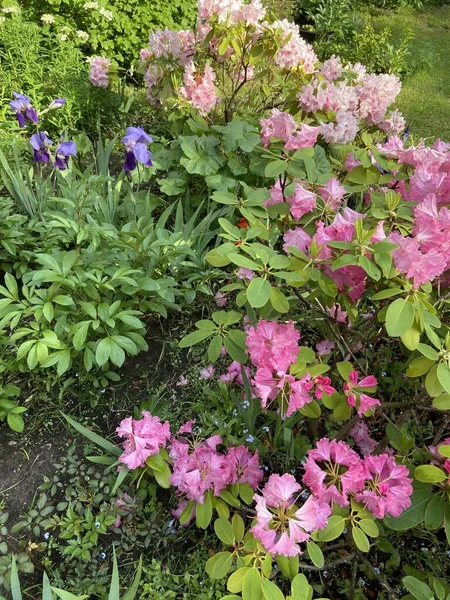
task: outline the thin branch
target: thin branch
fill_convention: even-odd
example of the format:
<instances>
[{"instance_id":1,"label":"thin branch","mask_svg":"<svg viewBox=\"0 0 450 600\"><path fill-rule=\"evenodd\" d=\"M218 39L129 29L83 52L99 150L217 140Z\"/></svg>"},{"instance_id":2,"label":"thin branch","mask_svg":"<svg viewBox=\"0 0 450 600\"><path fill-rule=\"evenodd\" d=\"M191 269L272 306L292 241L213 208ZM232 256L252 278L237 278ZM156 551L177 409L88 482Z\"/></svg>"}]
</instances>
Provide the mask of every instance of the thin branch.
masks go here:
<instances>
[{"instance_id":1,"label":"thin branch","mask_svg":"<svg viewBox=\"0 0 450 600\"><path fill-rule=\"evenodd\" d=\"M363 555L359 553L359 557L362 561L368 568L380 584L386 591L388 595L391 600L399 600L399 596L396 593L388 583L386 579L377 571L375 569L367 558Z\"/></svg>"},{"instance_id":2,"label":"thin branch","mask_svg":"<svg viewBox=\"0 0 450 600\"><path fill-rule=\"evenodd\" d=\"M323 567L317 567L313 565L307 563L299 562L299 566L301 570L310 571L321 571L330 569L341 564L347 563L355 557L355 552L347 556L325 564Z\"/></svg>"}]
</instances>

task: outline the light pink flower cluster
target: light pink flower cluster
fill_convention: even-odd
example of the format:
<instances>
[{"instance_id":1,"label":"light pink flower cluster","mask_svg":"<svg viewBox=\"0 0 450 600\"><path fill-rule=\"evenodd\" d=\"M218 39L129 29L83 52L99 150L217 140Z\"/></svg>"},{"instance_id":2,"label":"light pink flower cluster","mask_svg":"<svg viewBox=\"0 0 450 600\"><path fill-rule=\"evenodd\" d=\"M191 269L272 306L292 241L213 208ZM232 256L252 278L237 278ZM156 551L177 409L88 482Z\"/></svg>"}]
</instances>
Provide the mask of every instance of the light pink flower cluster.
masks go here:
<instances>
[{"instance_id":1,"label":"light pink flower cluster","mask_svg":"<svg viewBox=\"0 0 450 600\"><path fill-rule=\"evenodd\" d=\"M313 147L316 142L320 131L320 127L315 127L304 124L298 124L291 114L273 108L270 117L261 120L261 142L266 147L270 146L271 139L278 139L285 142L284 148L287 150L296 150L306 147Z\"/></svg>"},{"instance_id":2,"label":"light pink flower cluster","mask_svg":"<svg viewBox=\"0 0 450 600\"><path fill-rule=\"evenodd\" d=\"M111 65L111 61L105 57L99 56L95 56L90 61L90 67L89 80L91 84L97 87L108 87L110 82L109 81L109 69Z\"/></svg>"},{"instance_id":3,"label":"light pink flower cluster","mask_svg":"<svg viewBox=\"0 0 450 600\"><path fill-rule=\"evenodd\" d=\"M413 490L408 470L405 466L396 464L395 458L386 453L378 456L367 455L363 460L344 442L324 438L317 443L316 448L309 451L303 481L311 490L316 498L322 502L335 503L343 507L348 506L351 497L364 504L367 509L377 518L383 518L387 515L398 517L403 511L411 505L411 497Z\"/></svg>"},{"instance_id":4,"label":"light pink flower cluster","mask_svg":"<svg viewBox=\"0 0 450 600\"><path fill-rule=\"evenodd\" d=\"M255 494L254 499L256 503L256 524L251 530L253 534L270 554L292 557L303 553L299 544L306 542L310 537L310 532L325 528L331 510L329 505L310 496L300 507L296 504L302 488L291 474L278 475L272 474L260 494Z\"/></svg>"},{"instance_id":5,"label":"light pink flower cluster","mask_svg":"<svg viewBox=\"0 0 450 600\"><path fill-rule=\"evenodd\" d=\"M295 67L302 67L305 73L313 73L316 69L316 64L318 60L317 56L314 51L312 46L305 41L300 35L300 31L298 26L284 18L284 20L276 21L270 27L275 30L281 30L282 34L282 42L281 46L277 51L275 55L275 63L280 67L284 69L289 69Z\"/></svg>"},{"instance_id":6,"label":"light pink flower cluster","mask_svg":"<svg viewBox=\"0 0 450 600\"><path fill-rule=\"evenodd\" d=\"M380 75L368 74L361 65L354 65L343 68L339 60L334 57L323 65L320 72L316 74L309 84L305 85L298 97L300 108L311 113L319 112L326 113L333 111L335 117L331 121L320 125L320 132L327 143L348 143L354 140L362 124L383 126L384 130L391 132L401 131L404 126L404 122L398 112L388 114L388 109L393 103L401 88L400 80L394 75Z\"/></svg>"},{"instance_id":7,"label":"light pink flower cluster","mask_svg":"<svg viewBox=\"0 0 450 600\"><path fill-rule=\"evenodd\" d=\"M163 58L174 61L185 67L190 61L190 56L193 50L195 39L193 31L183 30L178 31L170 30L167 27L163 30L158 30L150 34L149 41L149 48L141 52L141 59L148 61L153 58Z\"/></svg>"},{"instance_id":8,"label":"light pink flower cluster","mask_svg":"<svg viewBox=\"0 0 450 600\"><path fill-rule=\"evenodd\" d=\"M121 421L120 425L116 429L117 435L126 439L122 444L124 448L124 453L119 457L119 461L127 465L128 468L132 470L145 465L146 460L150 456L158 453L161 447L165 448L171 435L169 422L162 423L158 417L154 417L147 411L142 411L142 419L136 420L130 417Z\"/></svg>"},{"instance_id":9,"label":"light pink flower cluster","mask_svg":"<svg viewBox=\"0 0 450 600\"><path fill-rule=\"evenodd\" d=\"M205 492L212 491L217 497L230 483L247 483L255 490L263 477L263 472L260 466L258 452L252 453L244 446L229 449L226 453L216 450L222 442L221 436L215 435L201 442L190 443L187 437L172 438L170 456L173 460L173 473L171 477L171 483L177 490L178 494L183 494L189 499L201 504L204 502ZM180 433L190 433L189 429L180 429Z\"/></svg>"},{"instance_id":10,"label":"light pink flower cluster","mask_svg":"<svg viewBox=\"0 0 450 600\"><path fill-rule=\"evenodd\" d=\"M265 10L260 0L252 0L248 5L240 0L199 0L198 5L198 17L199 23L204 23L216 18L219 23L223 23L236 24L243 21L249 26L255 26L265 19Z\"/></svg>"},{"instance_id":11,"label":"light pink flower cluster","mask_svg":"<svg viewBox=\"0 0 450 600\"><path fill-rule=\"evenodd\" d=\"M357 408L358 415L362 416L368 411L381 404L379 400L376 398L371 397L364 393L363 389L370 389L371 391L375 391L377 384L377 379L373 376L367 376L360 380L357 371L354 370L350 372L348 380L344 385L344 391L349 405Z\"/></svg>"},{"instance_id":12,"label":"light pink flower cluster","mask_svg":"<svg viewBox=\"0 0 450 600\"><path fill-rule=\"evenodd\" d=\"M211 112L214 107L218 104L219 98L214 83L216 75L210 63L206 63L203 74L196 74L196 67L192 61L185 67L184 78L184 84L180 89L180 95L188 100L202 115L206 115Z\"/></svg>"}]
</instances>

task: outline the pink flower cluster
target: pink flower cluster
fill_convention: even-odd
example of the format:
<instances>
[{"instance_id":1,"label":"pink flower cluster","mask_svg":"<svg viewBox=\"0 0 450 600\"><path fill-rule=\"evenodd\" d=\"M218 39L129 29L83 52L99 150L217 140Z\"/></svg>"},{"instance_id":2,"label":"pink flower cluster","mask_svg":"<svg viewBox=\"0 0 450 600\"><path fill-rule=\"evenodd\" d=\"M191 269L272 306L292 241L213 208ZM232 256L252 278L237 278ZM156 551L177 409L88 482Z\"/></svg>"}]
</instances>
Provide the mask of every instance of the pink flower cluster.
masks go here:
<instances>
[{"instance_id":1,"label":"pink flower cluster","mask_svg":"<svg viewBox=\"0 0 450 600\"><path fill-rule=\"evenodd\" d=\"M173 473L171 477L171 483L176 489L179 494L183 494L189 499L201 504L204 502L205 493L211 490L217 497L227 486L233 483L247 483L255 490L263 477L263 472L260 466L258 452L252 453L244 446L229 448L225 454L216 449L222 442L221 436L215 435L201 442L192 443L185 437L173 438L170 450L170 456L173 460ZM180 430L181 433L189 433L189 428Z\"/></svg>"},{"instance_id":2,"label":"pink flower cluster","mask_svg":"<svg viewBox=\"0 0 450 600\"><path fill-rule=\"evenodd\" d=\"M111 65L111 61L105 57L99 56L95 56L90 61L90 67L89 80L91 84L97 87L108 87L110 82L109 81L109 69Z\"/></svg>"},{"instance_id":3,"label":"pink flower cluster","mask_svg":"<svg viewBox=\"0 0 450 600\"><path fill-rule=\"evenodd\" d=\"M305 124L298 125L292 115L274 108L270 116L260 121L261 127L261 142L267 148L270 144L271 138L276 138L285 142L284 148L287 150L297 150L301 148L314 146L321 129Z\"/></svg>"},{"instance_id":4,"label":"pink flower cluster","mask_svg":"<svg viewBox=\"0 0 450 600\"><path fill-rule=\"evenodd\" d=\"M203 115L207 115L217 104L219 100L214 83L216 75L210 63L206 63L203 74L196 74L196 69L194 63L190 62L186 67L184 74L184 84L180 89L180 95L185 98Z\"/></svg>"},{"instance_id":5,"label":"pink flower cluster","mask_svg":"<svg viewBox=\"0 0 450 600\"><path fill-rule=\"evenodd\" d=\"M282 31L282 39L281 46L277 51L275 55L275 63L283 69L289 69L301 66L305 73L309 74L315 72L318 59L311 45L306 42L300 35L299 27L286 19L282 20L276 21L271 25L271 29Z\"/></svg>"},{"instance_id":6,"label":"pink flower cluster","mask_svg":"<svg viewBox=\"0 0 450 600\"><path fill-rule=\"evenodd\" d=\"M255 493L254 498L256 505L256 524L251 530L254 536L259 539L266 550L272 554L292 557L302 553L299 544L307 541L310 537L310 533L326 526L331 509L328 503L322 502L311 496L299 507L296 503L302 489L293 476L289 474L280 475L272 474L259 495Z\"/></svg>"},{"instance_id":7,"label":"pink flower cluster","mask_svg":"<svg viewBox=\"0 0 450 600\"><path fill-rule=\"evenodd\" d=\"M316 448L309 451L305 467L304 484L309 487L319 502L335 503L343 507L348 507L351 495L365 506L376 517L382 519L387 515L398 516L411 505L411 495L413 491L408 469L402 465L396 465L395 458L387 454L375 456L367 455L363 459L343 441L337 441L324 438L316 443Z\"/></svg>"},{"instance_id":8,"label":"pink flower cluster","mask_svg":"<svg viewBox=\"0 0 450 600\"><path fill-rule=\"evenodd\" d=\"M249 26L255 26L265 19L265 10L260 0L252 0L248 5L240 0L199 0L198 5L198 19L199 23L206 23L216 17L219 23L223 23L236 24L243 21Z\"/></svg>"},{"instance_id":9,"label":"pink flower cluster","mask_svg":"<svg viewBox=\"0 0 450 600\"><path fill-rule=\"evenodd\" d=\"M159 452L161 447L165 448L171 436L169 422L162 423L158 417L154 417L147 411L142 411L142 419L136 420L130 417L122 420L116 431L119 437L126 438L123 443L124 453L119 457L119 461L125 464L131 470L144 466L147 458Z\"/></svg>"},{"instance_id":10,"label":"pink flower cluster","mask_svg":"<svg viewBox=\"0 0 450 600\"><path fill-rule=\"evenodd\" d=\"M373 376L367 376L360 380L357 371L354 370L349 373L348 380L344 385L344 391L349 405L356 408L359 416L363 415L368 411L381 404L379 400L376 398L371 397L364 393L363 389L375 389L377 385L377 379Z\"/></svg>"}]
</instances>

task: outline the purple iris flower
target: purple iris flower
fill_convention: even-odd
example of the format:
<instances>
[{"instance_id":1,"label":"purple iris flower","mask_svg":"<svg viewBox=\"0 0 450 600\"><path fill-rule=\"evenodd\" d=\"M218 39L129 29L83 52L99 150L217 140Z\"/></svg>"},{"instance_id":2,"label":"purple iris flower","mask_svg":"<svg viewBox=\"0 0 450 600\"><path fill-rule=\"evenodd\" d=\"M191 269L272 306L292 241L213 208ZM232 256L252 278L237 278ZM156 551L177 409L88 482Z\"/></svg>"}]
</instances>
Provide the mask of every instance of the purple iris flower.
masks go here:
<instances>
[{"instance_id":1,"label":"purple iris flower","mask_svg":"<svg viewBox=\"0 0 450 600\"><path fill-rule=\"evenodd\" d=\"M43 132L31 135L30 143L33 148L34 154L32 159L36 162L40 162L48 164L50 160L50 155L49 146L53 143L51 139Z\"/></svg>"},{"instance_id":2,"label":"purple iris flower","mask_svg":"<svg viewBox=\"0 0 450 600\"><path fill-rule=\"evenodd\" d=\"M76 148L76 144L73 142L61 142L56 150L54 166L61 170L65 170L67 168L70 156L75 156L77 153Z\"/></svg>"},{"instance_id":3,"label":"purple iris flower","mask_svg":"<svg viewBox=\"0 0 450 600\"><path fill-rule=\"evenodd\" d=\"M51 104L49 105L48 110L56 109L62 107L66 102L66 98L55 98L57 99L53 100Z\"/></svg>"},{"instance_id":4,"label":"purple iris flower","mask_svg":"<svg viewBox=\"0 0 450 600\"><path fill-rule=\"evenodd\" d=\"M147 134L142 128L128 127L126 131L126 136L122 137L122 142L125 146L126 153L126 157L123 169L128 172L133 171L136 167L138 162L151 167L153 164L151 158L152 155L147 145L153 141L152 137Z\"/></svg>"},{"instance_id":5,"label":"purple iris flower","mask_svg":"<svg viewBox=\"0 0 450 600\"><path fill-rule=\"evenodd\" d=\"M35 123L39 123L39 119L36 111L33 107L31 103L31 99L27 96L14 92L13 93L16 99L11 101L10 104L11 109L16 113L16 117L18 121L20 127L25 127L26 121L27 118Z\"/></svg>"}]
</instances>

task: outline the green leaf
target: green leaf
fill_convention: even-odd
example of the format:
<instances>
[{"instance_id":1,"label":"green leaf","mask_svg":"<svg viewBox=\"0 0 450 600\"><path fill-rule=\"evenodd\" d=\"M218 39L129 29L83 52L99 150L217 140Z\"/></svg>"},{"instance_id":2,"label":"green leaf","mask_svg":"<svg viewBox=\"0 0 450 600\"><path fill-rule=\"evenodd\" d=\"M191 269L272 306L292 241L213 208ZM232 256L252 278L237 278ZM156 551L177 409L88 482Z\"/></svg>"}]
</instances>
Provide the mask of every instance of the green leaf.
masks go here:
<instances>
[{"instance_id":1,"label":"green leaf","mask_svg":"<svg viewBox=\"0 0 450 600\"><path fill-rule=\"evenodd\" d=\"M261 578L261 585L263 596L265 600L285 600L285 596L277 585L273 582L265 578Z\"/></svg>"},{"instance_id":2,"label":"green leaf","mask_svg":"<svg viewBox=\"0 0 450 600\"><path fill-rule=\"evenodd\" d=\"M215 330L210 330L200 329L189 334L183 338L179 343L179 348L186 348L194 345L206 339L212 335Z\"/></svg>"},{"instance_id":3,"label":"green leaf","mask_svg":"<svg viewBox=\"0 0 450 600\"><path fill-rule=\"evenodd\" d=\"M357 527L352 527L352 536L355 543L358 549L363 552L367 553L370 549L370 544L369 540L366 535L362 530Z\"/></svg>"},{"instance_id":4,"label":"green leaf","mask_svg":"<svg viewBox=\"0 0 450 600\"><path fill-rule=\"evenodd\" d=\"M206 493L204 499L204 503L196 505L196 525L200 528L205 529L209 526L212 516L212 502L210 493Z\"/></svg>"},{"instance_id":5,"label":"green leaf","mask_svg":"<svg viewBox=\"0 0 450 600\"><path fill-rule=\"evenodd\" d=\"M439 483L447 479L446 473L441 469L433 465L421 465L414 470L414 476L418 481L426 483Z\"/></svg>"},{"instance_id":6,"label":"green leaf","mask_svg":"<svg viewBox=\"0 0 450 600\"><path fill-rule=\"evenodd\" d=\"M123 598L123 600L134 600L138 590L141 579L142 573L142 555L139 559L138 565L132 584Z\"/></svg>"},{"instance_id":7,"label":"green leaf","mask_svg":"<svg viewBox=\"0 0 450 600\"><path fill-rule=\"evenodd\" d=\"M245 533L245 526L244 522L242 518L239 514L236 513L233 517L232 520L232 529L235 540L239 542L243 540Z\"/></svg>"},{"instance_id":8,"label":"green leaf","mask_svg":"<svg viewBox=\"0 0 450 600\"><path fill-rule=\"evenodd\" d=\"M103 365L109 360L112 350L113 343L109 337L102 339L98 342L96 349L95 355L96 361L99 366Z\"/></svg>"},{"instance_id":9,"label":"green leaf","mask_svg":"<svg viewBox=\"0 0 450 600\"><path fill-rule=\"evenodd\" d=\"M220 494L220 498L226 502L228 504L233 507L238 508L241 506L240 501L236 498L229 492L227 490L223 490Z\"/></svg>"},{"instance_id":10,"label":"green leaf","mask_svg":"<svg viewBox=\"0 0 450 600\"><path fill-rule=\"evenodd\" d=\"M306 547L307 545L307 551L310 559L316 567L321 568L325 565L324 557L322 551L318 545L314 542L307 542Z\"/></svg>"},{"instance_id":11,"label":"green leaf","mask_svg":"<svg viewBox=\"0 0 450 600\"><path fill-rule=\"evenodd\" d=\"M428 490L418 490L411 495L411 506L407 509L398 517L386 517L384 520L384 524L391 529L397 531L405 531L414 527L423 522L427 506L430 500L433 496L432 492Z\"/></svg>"},{"instance_id":12,"label":"green leaf","mask_svg":"<svg viewBox=\"0 0 450 600\"><path fill-rule=\"evenodd\" d=\"M205 568L206 572L214 579L220 579L224 578L232 567L233 558L233 554L230 552L220 552L210 558L206 563Z\"/></svg>"},{"instance_id":13,"label":"green leaf","mask_svg":"<svg viewBox=\"0 0 450 600\"><path fill-rule=\"evenodd\" d=\"M428 529L433 530L440 528L444 520L445 510L446 506L446 502L444 498L440 495L435 495L430 501L426 508L425 515L425 525Z\"/></svg>"},{"instance_id":14,"label":"green leaf","mask_svg":"<svg viewBox=\"0 0 450 600\"><path fill-rule=\"evenodd\" d=\"M447 365L441 362L437 367L437 377L439 382L447 393L450 393L450 371Z\"/></svg>"},{"instance_id":15,"label":"green leaf","mask_svg":"<svg viewBox=\"0 0 450 600\"><path fill-rule=\"evenodd\" d=\"M354 370L354 368L352 364L348 361L337 362L336 366L341 377L346 381L348 381L349 374Z\"/></svg>"},{"instance_id":16,"label":"green leaf","mask_svg":"<svg viewBox=\"0 0 450 600\"><path fill-rule=\"evenodd\" d=\"M119 574L116 555L115 551L115 547L113 545L113 571L112 571L110 587L109 591L108 600L120 600L120 593Z\"/></svg>"},{"instance_id":17,"label":"green leaf","mask_svg":"<svg viewBox=\"0 0 450 600\"><path fill-rule=\"evenodd\" d=\"M434 595L432 591L429 586L425 583L412 576L407 576L402 579L402 582L405 587L413 596L417 600L434 600Z\"/></svg>"},{"instance_id":18,"label":"green leaf","mask_svg":"<svg viewBox=\"0 0 450 600\"><path fill-rule=\"evenodd\" d=\"M331 541L339 537L343 532L345 528L345 520L341 516L337 515L332 515L328 520L327 526L323 529L316 532L317 539L321 542L326 542Z\"/></svg>"},{"instance_id":19,"label":"green leaf","mask_svg":"<svg viewBox=\"0 0 450 600\"><path fill-rule=\"evenodd\" d=\"M245 577L250 569L250 567L241 567L231 574L227 582L227 589L231 592L238 593L242 591L243 583ZM239 600L242 599L238 596ZM224 600L223 598L220 600Z\"/></svg>"},{"instance_id":20,"label":"green leaf","mask_svg":"<svg viewBox=\"0 0 450 600\"><path fill-rule=\"evenodd\" d=\"M22 600L22 596L20 582L18 576L17 568L16 563L15 557L13 554L12 558L10 578L10 584L11 590L12 600Z\"/></svg>"},{"instance_id":21,"label":"green leaf","mask_svg":"<svg viewBox=\"0 0 450 600\"><path fill-rule=\"evenodd\" d=\"M208 358L211 363L216 362L220 354L222 347L222 340L221 336L216 336L211 339L208 348Z\"/></svg>"},{"instance_id":22,"label":"green leaf","mask_svg":"<svg viewBox=\"0 0 450 600\"><path fill-rule=\"evenodd\" d=\"M450 546L450 502L448 502L445 509L444 522L444 528L446 535L447 542Z\"/></svg>"},{"instance_id":23,"label":"green leaf","mask_svg":"<svg viewBox=\"0 0 450 600\"><path fill-rule=\"evenodd\" d=\"M219 153L217 146L221 143L215 136L190 136L181 138L181 148L185 155L180 159L180 163L184 166L189 173L207 176L216 174L219 170L226 162L226 157Z\"/></svg>"},{"instance_id":24,"label":"green leaf","mask_svg":"<svg viewBox=\"0 0 450 600\"><path fill-rule=\"evenodd\" d=\"M271 287L270 292L270 302L275 310L280 313L286 313L290 310L290 306L288 301L286 297L283 293L279 288Z\"/></svg>"},{"instance_id":25,"label":"green leaf","mask_svg":"<svg viewBox=\"0 0 450 600\"><path fill-rule=\"evenodd\" d=\"M278 565L281 571L284 576L290 579L294 579L298 573L299 569L299 559L298 555L294 557L286 557L282 555L277 555L277 561Z\"/></svg>"},{"instance_id":26,"label":"green leaf","mask_svg":"<svg viewBox=\"0 0 450 600\"><path fill-rule=\"evenodd\" d=\"M435 398L434 398L432 403L433 407L439 410L450 410L450 394L442 394Z\"/></svg>"},{"instance_id":27,"label":"green leaf","mask_svg":"<svg viewBox=\"0 0 450 600\"><path fill-rule=\"evenodd\" d=\"M92 321L83 321L77 325L77 330L74 336L73 335L72 343L76 351L80 351L84 344L86 340L87 334Z\"/></svg>"},{"instance_id":28,"label":"green leaf","mask_svg":"<svg viewBox=\"0 0 450 600\"><path fill-rule=\"evenodd\" d=\"M392 287L394 288L388 288L379 292L378 292L371 297L372 300L381 300L389 298L400 294L404 292L404 290L400 288L396 287Z\"/></svg>"},{"instance_id":29,"label":"green leaf","mask_svg":"<svg viewBox=\"0 0 450 600\"><path fill-rule=\"evenodd\" d=\"M393 337L398 337L405 333L412 325L414 321L414 309L411 303L406 300L398 298L389 307L386 314L386 329L388 334Z\"/></svg>"},{"instance_id":30,"label":"green leaf","mask_svg":"<svg viewBox=\"0 0 450 600\"><path fill-rule=\"evenodd\" d=\"M69 424L73 427L80 433L92 442L105 450L113 455L118 456L122 453L122 449L80 424L64 413L62 413L63 417L67 420Z\"/></svg>"},{"instance_id":31,"label":"green leaf","mask_svg":"<svg viewBox=\"0 0 450 600\"><path fill-rule=\"evenodd\" d=\"M232 524L226 519L222 518L217 518L214 523L214 529L217 536L222 542L228 546L232 545L234 542L234 536ZM233 589L229 591L234 591Z\"/></svg>"},{"instance_id":32,"label":"green leaf","mask_svg":"<svg viewBox=\"0 0 450 600\"><path fill-rule=\"evenodd\" d=\"M291 584L291 594L292 600L311 600L313 591L304 574L297 574L294 578Z\"/></svg>"},{"instance_id":33,"label":"green leaf","mask_svg":"<svg viewBox=\"0 0 450 600\"><path fill-rule=\"evenodd\" d=\"M271 287L270 283L266 280L258 277L256 277L251 280L247 290L247 295L248 301L253 308L260 308L266 305L269 300L271 291Z\"/></svg>"},{"instance_id":34,"label":"green leaf","mask_svg":"<svg viewBox=\"0 0 450 600\"><path fill-rule=\"evenodd\" d=\"M286 170L287 164L284 160L274 160L266 165L264 172L265 177L270 178L276 178Z\"/></svg>"},{"instance_id":35,"label":"green leaf","mask_svg":"<svg viewBox=\"0 0 450 600\"><path fill-rule=\"evenodd\" d=\"M438 365L434 365L428 372L425 381L425 387L428 394L433 398L438 396L442 394L443 388L438 379L437 372Z\"/></svg>"},{"instance_id":36,"label":"green leaf","mask_svg":"<svg viewBox=\"0 0 450 600\"><path fill-rule=\"evenodd\" d=\"M378 537L379 533L379 529L376 523L376 522L371 519L368 519L364 518L359 521L359 526L364 532L365 533L371 537L375 538Z\"/></svg>"},{"instance_id":37,"label":"green leaf","mask_svg":"<svg viewBox=\"0 0 450 600\"><path fill-rule=\"evenodd\" d=\"M188 502L182 512L179 519L180 524L183 525L188 522L191 518L195 507L195 503L192 501L188 501Z\"/></svg>"},{"instance_id":38,"label":"green leaf","mask_svg":"<svg viewBox=\"0 0 450 600\"><path fill-rule=\"evenodd\" d=\"M242 600L262 600L262 596L261 577L259 571L253 566L246 575L243 582L242 595Z\"/></svg>"},{"instance_id":39,"label":"green leaf","mask_svg":"<svg viewBox=\"0 0 450 600\"><path fill-rule=\"evenodd\" d=\"M84 600L89 597L87 596L89 595L75 595L69 592L52 586L51 588L54 593L61 599L59 600Z\"/></svg>"},{"instance_id":40,"label":"green leaf","mask_svg":"<svg viewBox=\"0 0 450 600\"><path fill-rule=\"evenodd\" d=\"M16 414L11 412L7 414L7 422L10 428L14 431L19 432L17 433L22 433L24 429L24 422L22 417L18 414Z\"/></svg>"},{"instance_id":41,"label":"green leaf","mask_svg":"<svg viewBox=\"0 0 450 600\"><path fill-rule=\"evenodd\" d=\"M411 378L419 377L423 375L429 371L431 367L436 363L432 360L424 356L420 356L411 361L406 371L406 375Z\"/></svg>"}]
</instances>

